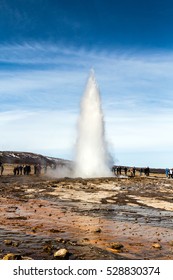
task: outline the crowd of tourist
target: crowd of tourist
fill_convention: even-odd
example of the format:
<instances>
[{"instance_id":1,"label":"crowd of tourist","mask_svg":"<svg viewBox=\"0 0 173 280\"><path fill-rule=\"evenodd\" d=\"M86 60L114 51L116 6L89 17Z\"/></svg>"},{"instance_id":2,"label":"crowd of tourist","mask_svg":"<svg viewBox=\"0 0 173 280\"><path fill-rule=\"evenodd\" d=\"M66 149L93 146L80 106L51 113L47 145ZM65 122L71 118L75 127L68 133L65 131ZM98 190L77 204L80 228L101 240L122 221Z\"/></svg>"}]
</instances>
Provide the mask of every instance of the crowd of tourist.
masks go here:
<instances>
[{"instance_id":1,"label":"crowd of tourist","mask_svg":"<svg viewBox=\"0 0 173 280\"><path fill-rule=\"evenodd\" d=\"M113 166L112 169L113 174L118 175L116 176L122 175L134 177L136 176L136 172L138 171L138 173L141 177L142 175L149 176L150 174L150 169L149 167L143 168L138 168L134 167L130 168L125 166L126 167L118 166Z\"/></svg>"},{"instance_id":2,"label":"crowd of tourist","mask_svg":"<svg viewBox=\"0 0 173 280\"><path fill-rule=\"evenodd\" d=\"M13 174L14 176L21 175L30 175L31 173L31 172L35 175L39 175L41 174L41 170L43 169L43 173L46 173L47 171L47 165L40 166L42 165L40 164L36 164L32 167L33 166L27 164L25 165L15 165L13 169L11 170L13 170ZM1 161L0 163L0 176L2 176L4 171L4 165Z\"/></svg>"},{"instance_id":3,"label":"crowd of tourist","mask_svg":"<svg viewBox=\"0 0 173 280\"><path fill-rule=\"evenodd\" d=\"M115 166L115 164L112 168L112 173L117 176L125 175L126 176L135 177L137 172L138 177L139 176L150 176L150 169L149 167L143 168L130 167L122 166ZM39 175L42 173L46 174L47 170L47 166L46 164L41 166L39 163L34 165L33 166L32 168L31 165L18 165L14 166L13 171L14 176L19 175L30 175L33 168L33 172L32 173L35 175ZM173 168L166 168L165 170L165 174L167 178L173 178ZM2 176L4 172L4 165L1 161L0 163L0 176ZM56 169L56 164L54 164L50 167L53 169Z\"/></svg>"},{"instance_id":4,"label":"crowd of tourist","mask_svg":"<svg viewBox=\"0 0 173 280\"><path fill-rule=\"evenodd\" d=\"M30 175L31 173L31 165L18 165L14 167L13 171L14 175ZM41 168L42 170L41 164L35 164L33 168L34 168L34 174L36 175L40 175L41 173ZM45 168L44 166L44 173L46 173L47 167Z\"/></svg>"}]
</instances>

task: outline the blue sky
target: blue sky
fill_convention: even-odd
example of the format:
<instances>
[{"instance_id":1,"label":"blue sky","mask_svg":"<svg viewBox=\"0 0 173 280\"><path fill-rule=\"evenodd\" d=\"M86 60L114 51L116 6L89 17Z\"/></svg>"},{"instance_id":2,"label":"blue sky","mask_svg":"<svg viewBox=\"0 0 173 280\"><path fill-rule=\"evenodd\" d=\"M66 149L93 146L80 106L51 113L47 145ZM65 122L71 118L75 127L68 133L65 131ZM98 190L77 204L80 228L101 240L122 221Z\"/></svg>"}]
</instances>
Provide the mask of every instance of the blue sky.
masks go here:
<instances>
[{"instance_id":1,"label":"blue sky","mask_svg":"<svg viewBox=\"0 0 173 280\"><path fill-rule=\"evenodd\" d=\"M1 102L0 111L0 150L30 151L69 159L73 159L76 136L76 125L78 117L80 100L84 90L90 68L94 68L100 89L104 114L106 138L115 162L121 165L127 165L161 167L173 167L173 84L173 2L168 0L160 1L138 0L72 0L26 0L0 0L0 98Z\"/></svg>"}]
</instances>

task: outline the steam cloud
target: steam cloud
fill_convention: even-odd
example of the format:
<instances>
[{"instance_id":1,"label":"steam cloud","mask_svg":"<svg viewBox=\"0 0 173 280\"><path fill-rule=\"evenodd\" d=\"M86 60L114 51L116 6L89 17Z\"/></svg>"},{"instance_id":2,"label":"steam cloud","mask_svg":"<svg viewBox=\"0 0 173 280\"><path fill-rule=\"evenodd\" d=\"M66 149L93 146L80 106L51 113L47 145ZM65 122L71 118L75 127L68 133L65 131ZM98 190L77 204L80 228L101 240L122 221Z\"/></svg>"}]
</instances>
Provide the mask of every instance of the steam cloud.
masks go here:
<instances>
[{"instance_id":1,"label":"steam cloud","mask_svg":"<svg viewBox=\"0 0 173 280\"><path fill-rule=\"evenodd\" d=\"M74 176L77 177L89 178L96 177L107 177L112 175L110 168L112 159L109 153L107 148L107 144L105 140L105 135L103 114L101 106L101 100L98 86L95 77L94 72L95 71L91 70L90 74L83 97L81 103L81 108L79 120L78 125L78 136L76 146L76 155L74 172Z\"/></svg>"}]
</instances>

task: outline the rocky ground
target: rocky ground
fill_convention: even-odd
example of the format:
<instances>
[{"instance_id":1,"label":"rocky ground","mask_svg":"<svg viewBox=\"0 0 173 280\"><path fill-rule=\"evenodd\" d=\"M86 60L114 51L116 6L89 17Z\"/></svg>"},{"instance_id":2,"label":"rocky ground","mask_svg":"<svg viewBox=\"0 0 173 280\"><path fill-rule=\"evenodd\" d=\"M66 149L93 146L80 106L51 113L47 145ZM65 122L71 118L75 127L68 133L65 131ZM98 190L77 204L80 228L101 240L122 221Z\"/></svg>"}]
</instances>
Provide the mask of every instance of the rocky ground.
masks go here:
<instances>
[{"instance_id":1,"label":"rocky ground","mask_svg":"<svg viewBox=\"0 0 173 280\"><path fill-rule=\"evenodd\" d=\"M52 179L44 175L38 176L31 175L27 176L2 175L0 181L0 258L25 259L55 259L59 258L74 259L96 260L103 259L173 259L173 180L159 176L127 178L71 179Z\"/></svg>"}]
</instances>

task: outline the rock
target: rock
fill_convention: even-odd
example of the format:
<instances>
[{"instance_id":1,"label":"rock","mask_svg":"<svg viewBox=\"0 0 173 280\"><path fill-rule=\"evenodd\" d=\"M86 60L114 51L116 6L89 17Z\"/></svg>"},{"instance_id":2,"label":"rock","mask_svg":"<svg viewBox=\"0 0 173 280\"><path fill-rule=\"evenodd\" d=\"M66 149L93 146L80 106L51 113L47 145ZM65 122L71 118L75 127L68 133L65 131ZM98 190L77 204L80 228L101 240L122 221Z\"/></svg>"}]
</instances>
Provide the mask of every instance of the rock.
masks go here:
<instances>
[{"instance_id":1,"label":"rock","mask_svg":"<svg viewBox=\"0 0 173 280\"><path fill-rule=\"evenodd\" d=\"M83 180L82 184L85 185L87 185L87 182Z\"/></svg>"},{"instance_id":2,"label":"rock","mask_svg":"<svg viewBox=\"0 0 173 280\"><path fill-rule=\"evenodd\" d=\"M56 241L61 243L65 243L63 238L56 238Z\"/></svg>"},{"instance_id":3,"label":"rock","mask_svg":"<svg viewBox=\"0 0 173 280\"><path fill-rule=\"evenodd\" d=\"M68 241L68 244L73 246L77 246L77 242L75 241Z\"/></svg>"},{"instance_id":4,"label":"rock","mask_svg":"<svg viewBox=\"0 0 173 280\"><path fill-rule=\"evenodd\" d=\"M20 258L23 260L33 260L31 257L23 256Z\"/></svg>"},{"instance_id":5,"label":"rock","mask_svg":"<svg viewBox=\"0 0 173 280\"><path fill-rule=\"evenodd\" d=\"M36 233L36 229L38 228L34 227L30 230L34 233Z\"/></svg>"},{"instance_id":6,"label":"rock","mask_svg":"<svg viewBox=\"0 0 173 280\"><path fill-rule=\"evenodd\" d=\"M56 241L60 243L64 244L68 241L63 239L64 238L56 238Z\"/></svg>"},{"instance_id":7,"label":"rock","mask_svg":"<svg viewBox=\"0 0 173 280\"><path fill-rule=\"evenodd\" d=\"M170 244L168 245L173 246L173 240L168 243Z\"/></svg>"},{"instance_id":8,"label":"rock","mask_svg":"<svg viewBox=\"0 0 173 280\"><path fill-rule=\"evenodd\" d=\"M89 241L89 238L83 238L84 241Z\"/></svg>"},{"instance_id":9,"label":"rock","mask_svg":"<svg viewBox=\"0 0 173 280\"><path fill-rule=\"evenodd\" d=\"M123 244L122 244L118 242L114 242L111 244L111 248L114 249L119 250L123 248L124 247Z\"/></svg>"},{"instance_id":10,"label":"rock","mask_svg":"<svg viewBox=\"0 0 173 280\"><path fill-rule=\"evenodd\" d=\"M68 255L69 253L67 249L63 248L64 249L60 249L54 253L54 257L57 259L65 259Z\"/></svg>"},{"instance_id":11,"label":"rock","mask_svg":"<svg viewBox=\"0 0 173 280\"><path fill-rule=\"evenodd\" d=\"M12 243L12 240L4 240L4 244L7 245L12 245L13 241Z\"/></svg>"},{"instance_id":12,"label":"rock","mask_svg":"<svg viewBox=\"0 0 173 280\"><path fill-rule=\"evenodd\" d=\"M51 252L54 248L54 246L50 244L49 245L45 245L43 248L43 251L48 253L52 253Z\"/></svg>"},{"instance_id":13,"label":"rock","mask_svg":"<svg viewBox=\"0 0 173 280\"><path fill-rule=\"evenodd\" d=\"M18 242L14 242L12 243L13 247L18 247L20 243Z\"/></svg>"},{"instance_id":14,"label":"rock","mask_svg":"<svg viewBox=\"0 0 173 280\"><path fill-rule=\"evenodd\" d=\"M10 253L9 253L3 257L3 260L20 260L23 258L21 256L16 254Z\"/></svg>"},{"instance_id":15,"label":"rock","mask_svg":"<svg viewBox=\"0 0 173 280\"><path fill-rule=\"evenodd\" d=\"M100 233L101 232L101 228L97 228L93 231L96 233Z\"/></svg>"},{"instance_id":16,"label":"rock","mask_svg":"<svg viewBox=\"0 0 173 280\"><path fill-rule=\"evenodd\" d=\"M49 231L53 233L57 233L62 231L58 229L57 229L50 229Z\"/></svg>"},{"instance_id":17,"label":"rock","mask_svg":"<svg viewBox=\"0 0 173 280\"><path fill-rule=\"evenodd\" d=\"M161 249L161 245L158 243L154 243L153 242L152 247L157 249Z\"/></svg>"}]
</instances>

